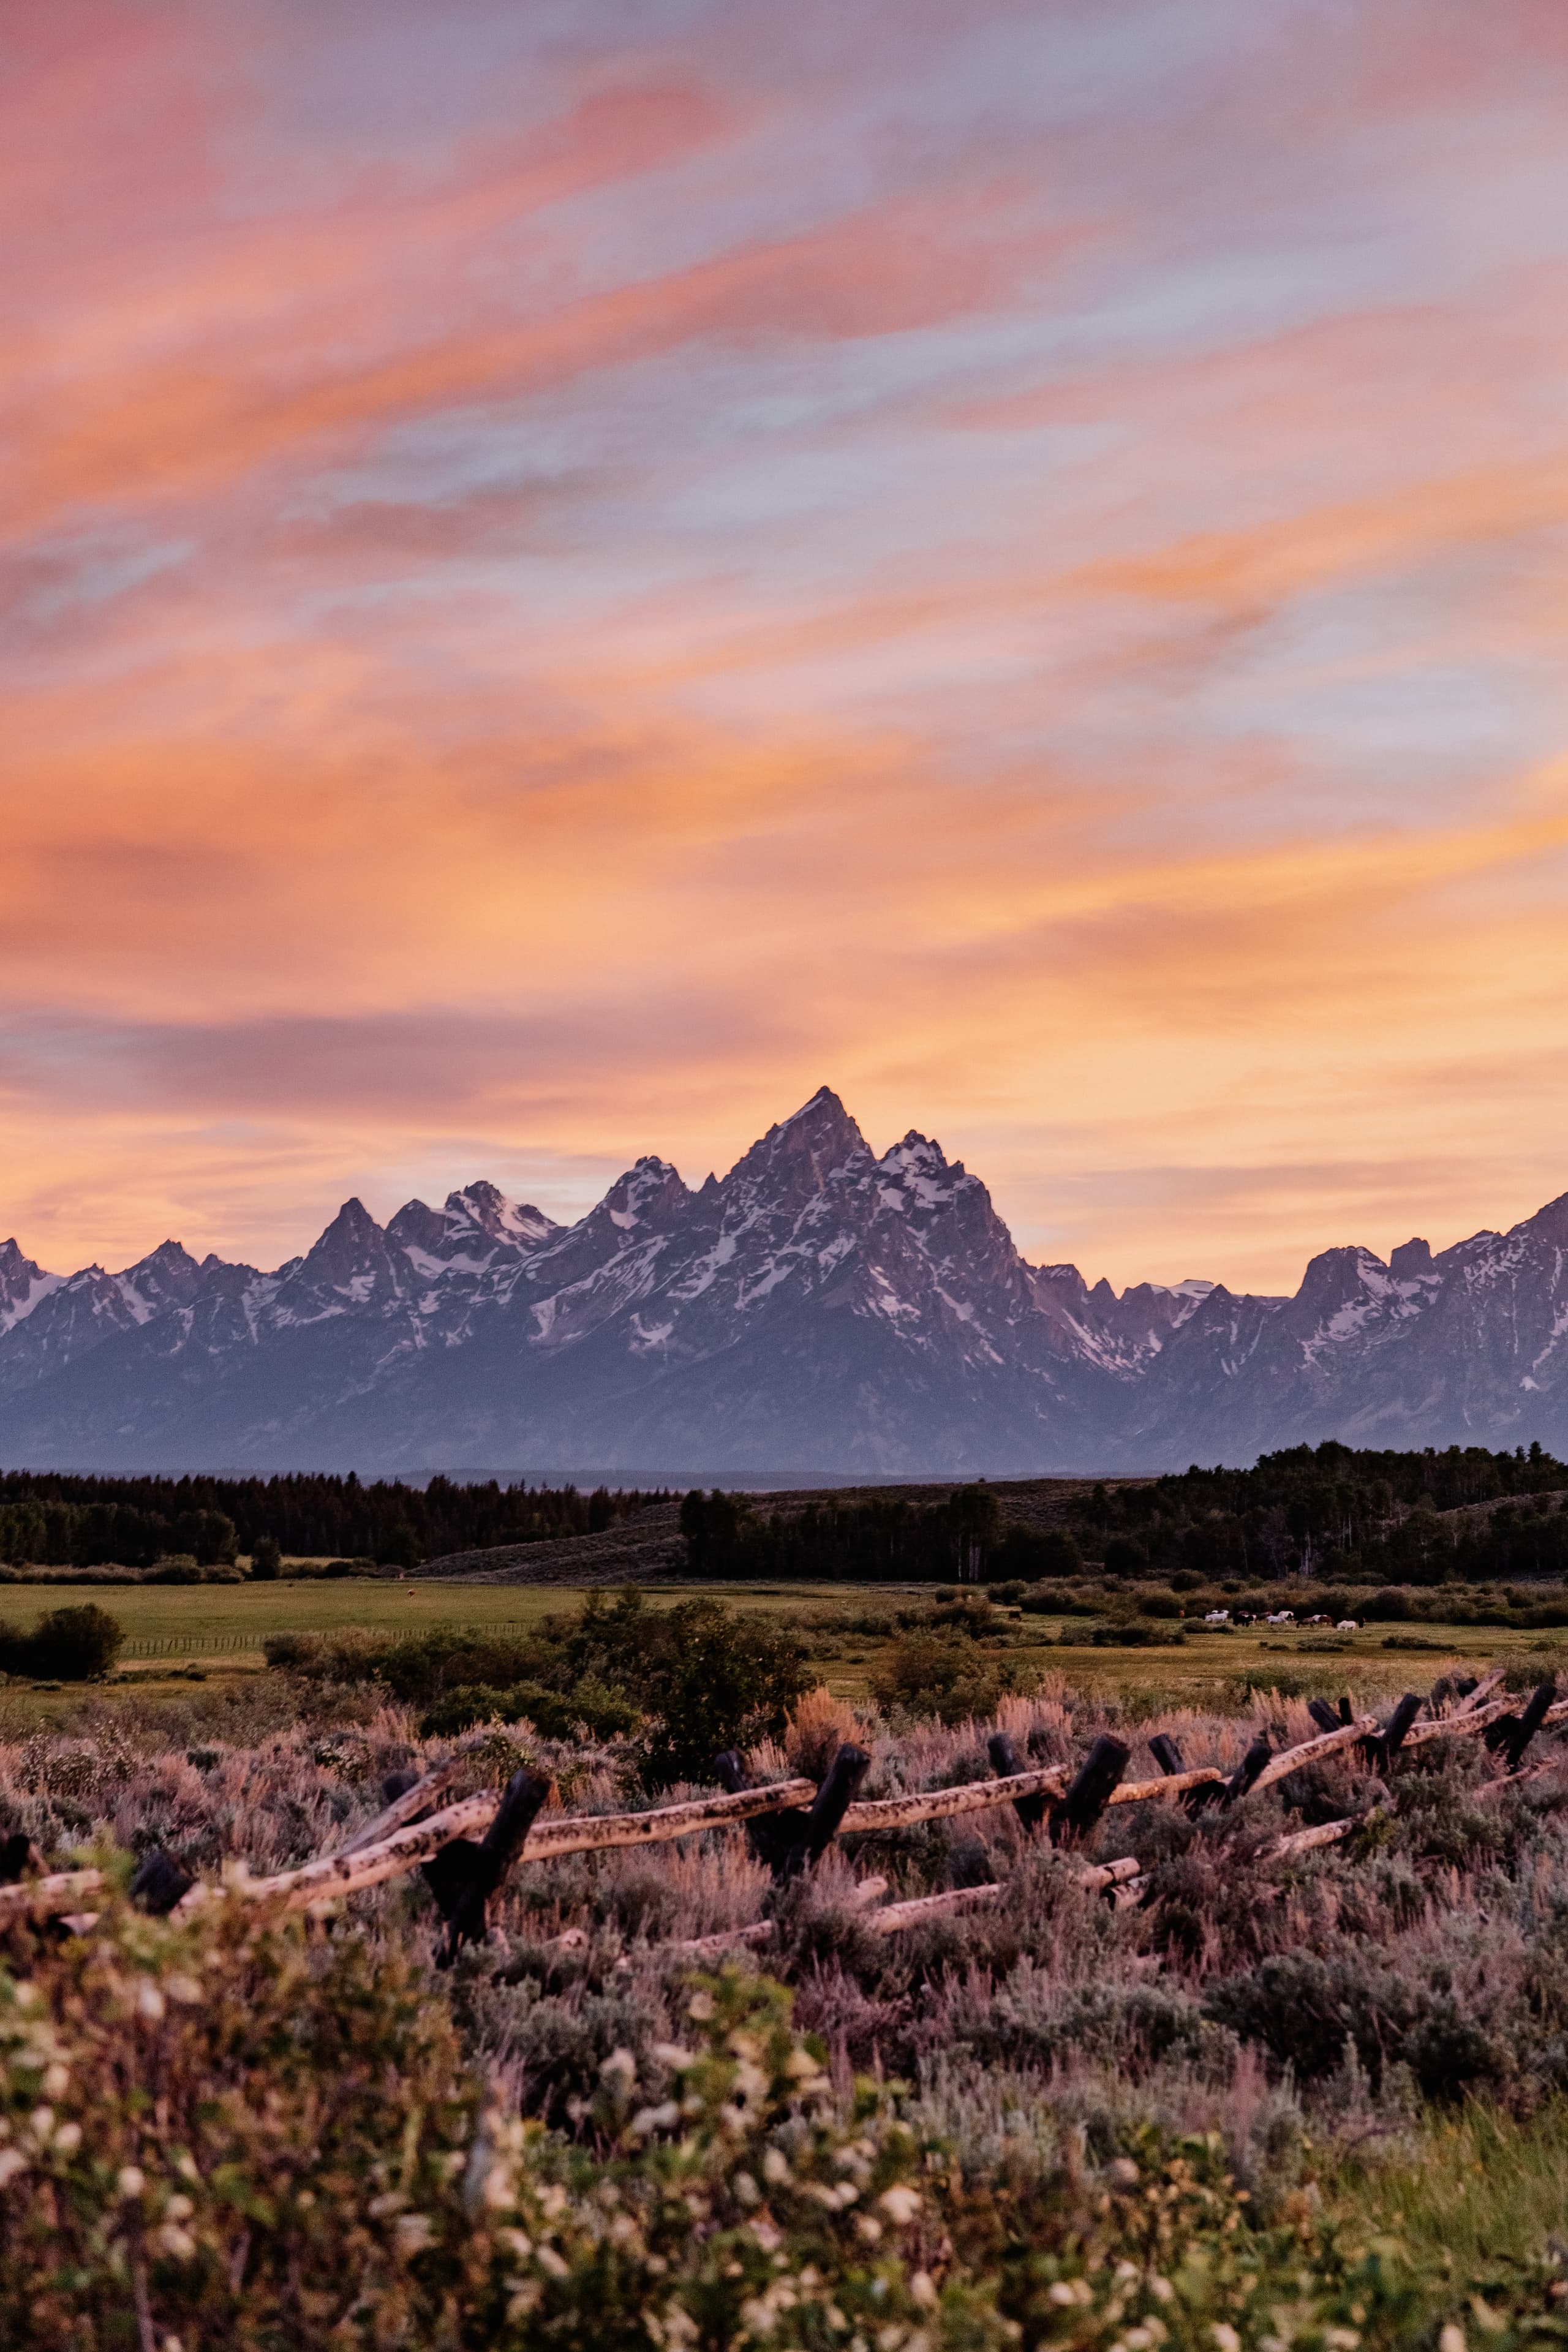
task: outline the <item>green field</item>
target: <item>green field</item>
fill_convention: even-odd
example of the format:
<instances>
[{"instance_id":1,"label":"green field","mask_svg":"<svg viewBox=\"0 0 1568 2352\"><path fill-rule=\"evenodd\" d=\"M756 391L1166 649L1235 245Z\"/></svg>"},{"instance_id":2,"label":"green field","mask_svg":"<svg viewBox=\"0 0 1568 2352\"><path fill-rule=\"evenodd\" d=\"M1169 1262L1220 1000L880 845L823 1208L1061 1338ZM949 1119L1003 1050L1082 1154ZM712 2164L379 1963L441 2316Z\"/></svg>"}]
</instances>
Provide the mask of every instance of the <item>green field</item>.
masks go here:
<instances>
[{"instance_id":1,"label":"green field","mask_svg":"<svg viewBox=\"0 0 1568 2352\"><path fill-rule=\"evenodd\" d=\"M369 1580L253 1586L93 1588L30 1584L5 1612L26 1626L49 1608L95 1600L118 1618L126 1633L120 1685L93 1694L99 1705L115 1690L177 1687L192 1666L210 1684L265 1672L261 1643L278 1631L418 1631L444 1625L524 1630L548 1615L576 1611L587 1596L580 1588ZM1500 1629L1369 1627L1326 1648L1322 1636L1264 1627L1225 1633L1189 1629L1183 1645L1144 1649L1092 1647L1083 1619L1000 1618L1006 1655L1028 1675L1055 1672L1079 1688L1200 1707L1278 1673L1292 1691L1428 1685L1452 1659L1480 1664L1564 1647L1562 1635ZM644 1588L648 1606L664 1609L700 1593L747 1612L780 1614L800 1630L817 1678L841 1698L866 1701L886 1639L856 1625L930 1595L930 1587L705 1585ZM37 1711L64 1727L85 1693L38 1692Z\"/></svg>"}]
</instances>

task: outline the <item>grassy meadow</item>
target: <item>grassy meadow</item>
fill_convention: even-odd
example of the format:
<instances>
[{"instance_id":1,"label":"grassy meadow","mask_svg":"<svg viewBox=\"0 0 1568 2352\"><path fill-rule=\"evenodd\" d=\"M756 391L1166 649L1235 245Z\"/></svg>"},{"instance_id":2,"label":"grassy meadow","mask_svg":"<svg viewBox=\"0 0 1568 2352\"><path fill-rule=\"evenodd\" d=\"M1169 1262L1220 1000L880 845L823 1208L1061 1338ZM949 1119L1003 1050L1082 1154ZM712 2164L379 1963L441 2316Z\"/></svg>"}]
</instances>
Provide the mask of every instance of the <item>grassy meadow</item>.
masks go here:
<instances>
[{"instance_id":1,"label":"grassy meadow","mask_svg":"<svg viewBox=\"0 0 1568 2352\"><path fill-rule=\"evenodd\" d=\"M25 1632L49 1610L95 1600L122 1625L126 1640L114 1677L92 1686L0 1683L0 1736L22 1736L32 1727L67 1733L79 1722L162 1704L171 1726L186 1718L194 1737L217 1723L258 1726L279 1703L261 1646L274 1633L399 1635L448 1629L520 1635L581 1610L590 1589L375 1579L188 1587L30 1584L6 1592L0 1612ZM1498 1628L1370 1625L1349 1636L1258 1626L1223 1632L1190 1625L1180 1647L1095 1647L1082 1617L1025 1616L997 1608L991 1637L973 1645L975 1662L1020 1691L1062 1677L1133 1722L1168 1706L1235 1712L1260 1690L1374 1701L1384 1694L1427 1686L1451 1666L1550 1661L1568 1654L1568 1638L1559 1633ZM700 1584L640 1587L648 1608L662 1612L697 1597L717 1600L744 1618L772 1620L803 1641L811 1680L850 1706L869 1706L903 1638L895 1615L930 1606L931 1586Z\"/></svg>"}]
</instances>

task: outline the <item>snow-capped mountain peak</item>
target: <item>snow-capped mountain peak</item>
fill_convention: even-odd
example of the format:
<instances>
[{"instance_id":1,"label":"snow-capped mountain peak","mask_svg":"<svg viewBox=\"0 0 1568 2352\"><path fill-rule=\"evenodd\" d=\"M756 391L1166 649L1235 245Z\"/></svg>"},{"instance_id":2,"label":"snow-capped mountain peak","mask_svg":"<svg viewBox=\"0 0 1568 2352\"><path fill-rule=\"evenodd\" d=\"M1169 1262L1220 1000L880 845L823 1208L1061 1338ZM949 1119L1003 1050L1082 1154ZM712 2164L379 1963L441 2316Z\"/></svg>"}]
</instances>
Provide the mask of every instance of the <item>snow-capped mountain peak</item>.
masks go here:
<instances>
[{"instance_id":1,"label":"snow-capped mountain peak","mask_svg":"<svg viewBox=\"0 0 1568 2352\"><path fill-rule=\"evenodd\" d=\"M60 1287L64 1277L47 1272L23 1254L14 1237L0 1244L0 1335L26 1318L42 1301Z\"/></svg>"},{"instance_id":2,"label":"snow-capped mountain peak","mask_svg":"<svg viewBox=\"0 0 1568 2352\"><path fill-rule=\"evenodd\" d=\"M1503 1234L1485 1231L1438 1253L1414 1238L1383 1258L1359 1244L1320 1252L1293 1298L1243 1297L1197 1276L1114 1290L1067 1264L1026 1265L981 1181L915 1129L876 1156L841 1100L826 1086L696 1192L658 1155L639 1158L569 1227L476 1179L434 1207L411 1200L384 1226L351 1198L305 1254L266 1275L166 1243L123 1273L46 1274L12 1242L0 1245L0 1459L125 1465L206 1461L281 1466L337 1462L369 1469L483 1460L552 1471L576 1462L646 1474L665 1464L910 1472L1155 1469L1336 1435L1382 1444L1568 1442L1568 1194Z\"/></svg>"}]
</instances>

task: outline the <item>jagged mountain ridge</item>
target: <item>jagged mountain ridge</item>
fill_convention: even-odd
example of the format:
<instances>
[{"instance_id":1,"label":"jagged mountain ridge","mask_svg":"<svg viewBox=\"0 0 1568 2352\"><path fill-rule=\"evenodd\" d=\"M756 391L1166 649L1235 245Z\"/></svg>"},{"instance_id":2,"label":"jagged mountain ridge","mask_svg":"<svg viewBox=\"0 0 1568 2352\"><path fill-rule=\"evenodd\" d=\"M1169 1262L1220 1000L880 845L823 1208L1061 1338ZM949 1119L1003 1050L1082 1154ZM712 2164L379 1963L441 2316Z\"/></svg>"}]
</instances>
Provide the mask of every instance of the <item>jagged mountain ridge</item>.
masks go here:
<instances>
[{"instance_id":1,"label":"jagged mountain ridge","mask_svg":"<svg viewBox=\"0 0 1568 2352\"><path fill-rule=\"evenodd\" d=\"M644 1471L668 1462L895 1474L1152 1469L1225 1460L1330 1434L1373 1444L1563 1443L1568 1427L1568 1195L1506 1234L1482 1233L1437 1255L1414 1240L1384 1260L1355 1245L1314 1257L1294 1298L1239 1296L1207 1282L1090 1287L1074 1266L1027 1265L977 1178L913 1130L879 1158L826 1087L754 1145L725 1177L691 1191L666 1160L642 1158L582 1220L565 1228L481 1181L449 1194L441 1211L411 1201L383 1227L350 1200L308 1253L268 1273L164 1244L125 1272L47 1275L10 1241L0 1246L0 1459L14 1465L414 1468L479 1462Z\"/></svg>"}]
</instances>

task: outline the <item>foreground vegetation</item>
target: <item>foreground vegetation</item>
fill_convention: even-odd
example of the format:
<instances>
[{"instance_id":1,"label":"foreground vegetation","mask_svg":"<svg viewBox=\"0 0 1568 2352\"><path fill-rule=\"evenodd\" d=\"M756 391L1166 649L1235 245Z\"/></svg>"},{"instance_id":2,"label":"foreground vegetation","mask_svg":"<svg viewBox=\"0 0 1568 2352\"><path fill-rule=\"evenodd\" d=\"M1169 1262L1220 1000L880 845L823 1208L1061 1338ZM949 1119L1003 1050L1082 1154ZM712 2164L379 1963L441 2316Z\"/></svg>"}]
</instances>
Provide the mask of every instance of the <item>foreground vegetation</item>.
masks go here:
<instances>
[{"instance_id":1,"label":"foreground vegetation","mask_svg":"<svg viewBox=\"0 0 1568 2352\"><path fill-rule=\"evenodd\" d=\"M1352 1749L1223 1811L1142 1803L1105 1815L1090 1853L1145 1863L1148 1898L1120 1911L1075 1883L1079 1861L1026 1834L1008 1807L842 1840L810 1877L777 1887L740 1833L530 1863L514 1874L487 1942L433 1974L436 1916L417 1877L358 1896L341 1921L272 1927L221 1903L184 1922L149 1920L115 1894L86 1934L14 1928L0 1951L0 2341L19 2347L584 2346L796 2346L816 2352L1001 2352L1005 2346L1324 2352L1533 2343L1568 2332L1568 1757L1543 1737L1535 1777L1504 1785L1480 1740L1435 1740L1377 1774ZM54 1862L167 1850L192 1872L283 1869L349 1836L381 1806L383 1776L444 1758L458 1715L472 1721L466 1786L541 1768L569 1811L604 1812L706 1779L705 1744L739 1733L758 1772L821 1775L843 1737L868 1749L868 1797L984 1778L986 1734L999 1720L1030 1763L1068 1761L1115 1728L1148 1774L1147 1739L1173 1733L1189 1762L1234 1769L1259 1728L1299 1740L1313 1729L1300 1695L1233 1675L1221 1710L1031 1670L1029 1689L982 1687L1029 1621L961 1597L902 1604L869 1702L813 1688L808 1634L701 1595L660 1612L632 1597L563 1612L540 1634L407 1630L279 1641L226 1736L175 1727L158 1696L127 1685L77 1693L72 1725L0 1746L0 1826ZM879 1937L854 1892L873 1873L899 1897L997 1881L995 1905ZM1382 1805L1351 1845L1271 1864L1279 1829ZM669 1946L773 1917L765 1964L700 1962ZM1410 1661L1385 1654L1295 1670L1349 1682L1359 1706ZM605 1708L596 1729L570 1722L573 1695ZM1543 1669L1521 1652L1510 1680L1526 1687ZM1132 1651L1145 1674L1180 1658Z\"/></svg>"}]
</instances>

